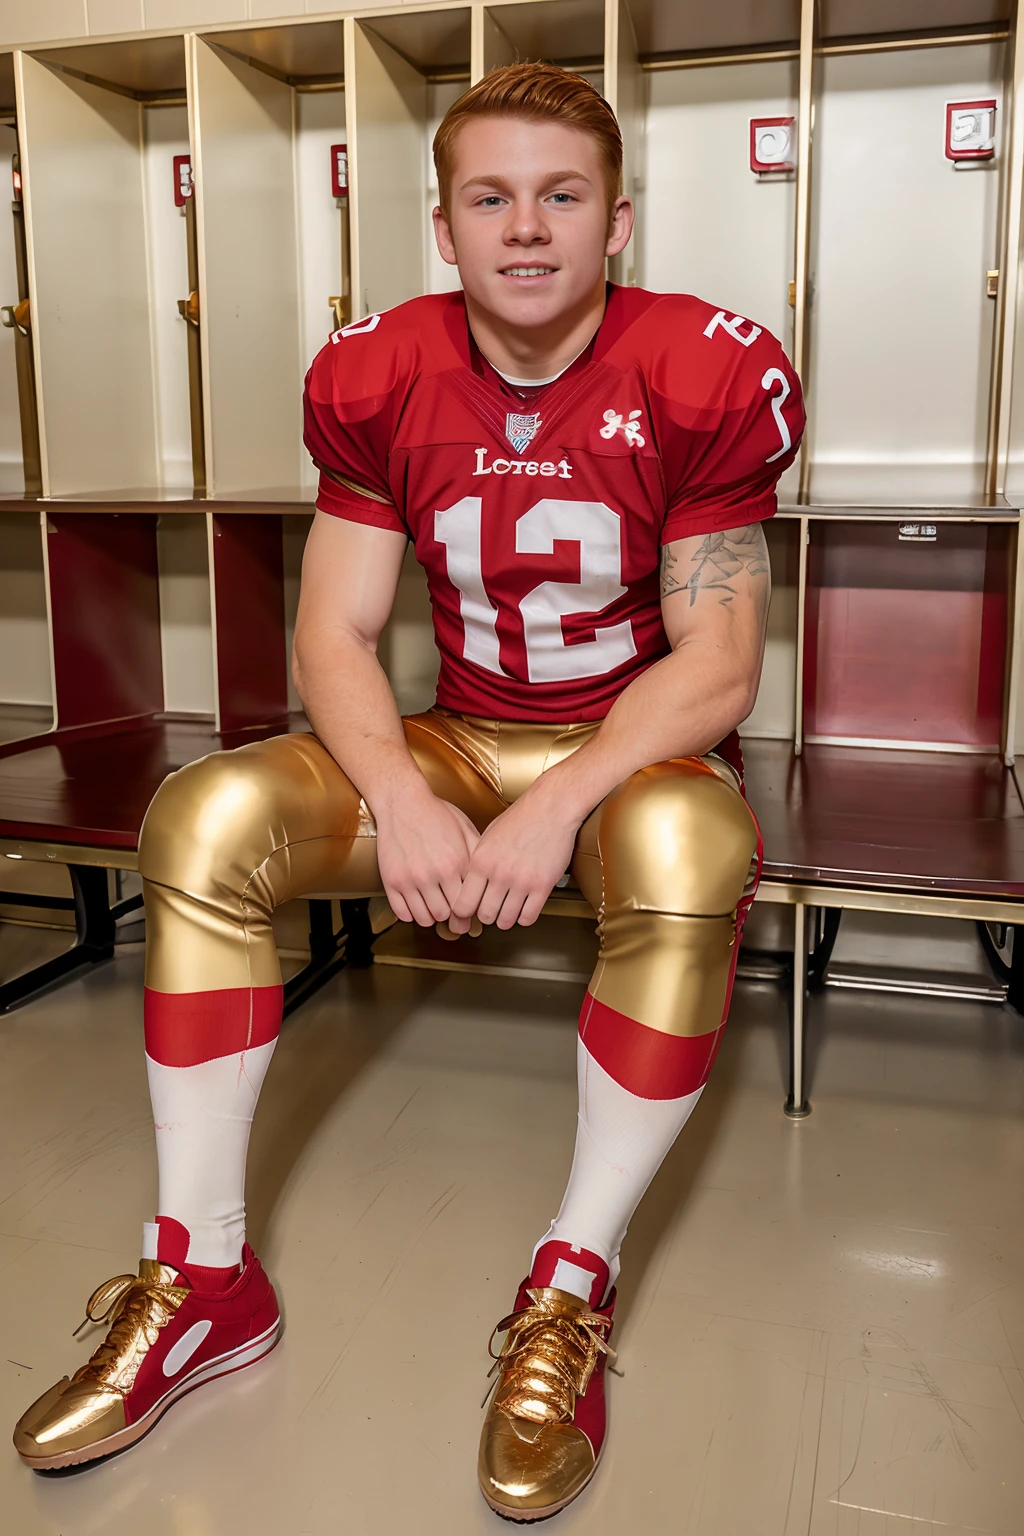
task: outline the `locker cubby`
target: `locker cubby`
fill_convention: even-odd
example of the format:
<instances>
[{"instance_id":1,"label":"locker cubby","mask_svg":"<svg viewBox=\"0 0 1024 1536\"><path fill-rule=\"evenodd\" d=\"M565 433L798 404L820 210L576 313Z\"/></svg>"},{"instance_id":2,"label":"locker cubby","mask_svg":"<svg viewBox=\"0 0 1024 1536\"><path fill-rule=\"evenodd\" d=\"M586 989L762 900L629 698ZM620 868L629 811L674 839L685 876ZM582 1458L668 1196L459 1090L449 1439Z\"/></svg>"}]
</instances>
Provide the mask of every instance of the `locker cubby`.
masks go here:
<instances>
[{"instance_id":1,"label":"locker cubby","mask_svg":"<svg viewBox=\"0 0 1024 1536\"><path fill-rule=\"evenodd\" d=\"M45 495L188 493L192 486L192 450L186 327L176 305L188 292L188 222L173 205L172 157L188 153L184 42L179 36L17 54L15 65L43 490Z\"/></svg>"},{"instance_id":2,"label":"locker cubby","mask_svg":"<svg viewBox=\"0 0 1024 1536\"><path fill-rule=\"evenodd\" d=\"M344 32L341 20L206 33L188 38L188 67L195 163L200 315L207 484L211 496L299 501L312 498L316 478L301 443L301 384L308 364L335 326L329 301L346 293L343 257L347 211L332 197L330 145L347 142Z\"/></svg>"},{"instance_id":3,"label":"locker cubby","mask_svg":"<svg viewBox=\"0 0 1024 1536\"><path fill-rule=\"evenodd\" d=\"M0 745L29 737L50 728L53 718L53 700L45 570L39 512L0 512Z\"/></svg>"},{"instance_id":4,"label":"locker cubby","mask_svg":"<svg viewBox=\"0 0 1024 1536\"><path fill-rule=\"evenodd\" d=\"M484 11L483 70L518 59L542 59L584 72L600 87L605 64L605 0L536 0L532 5L508 4L487 6Z\"/></svg>"},{"instance_id":5,"label":"locker cubby","mask_svg":"<svg viewBox=\"0 0 1024 1536\"><path fill-rule=\"evenodd\" d=\"M437 196L431 152L432 135L445 111L470 82L472 44L471 10L464 8L345 21L348 72L355 84L349 99L349 142L352 195L352 267L353 315L358 318L393 306L425 291L445 291L458 285L456 275L437 256L430 217Z\"/></svg>"},{"instance_id":6,"label":"locker cubby","mask_svg":"<svg viewBox=\"0 0 1024 1536\"><path fill-rule=\"evenodd\" d=\"M770 328L792 355L793 311L789 303L789 284L794 275L796 187L793 174L759 176L750 169L750 120L755 117L796 116L798 100L798 64L794 59L752 60L654 72L649 75L644 184L644 237L643 285L659 291L688 291Z\"/></svg>"},{"instance_id":7,"label":"locker cubby","mask_svg":"<svg viewBox=\"0 0 1024 1536\"><path fill-rule=\"evenodd\" d=\"M823 40L892 35L968 27L989 28L1007 24L1010 13L1010 0L820 0L820 34Z\"/></svg>"},{"instance_id":8,"label":"locker cubby","mask_svg":"<svg viewBox=\"0 0 1024 1536\"><path fill-rule=\"evenodd\" d=\"M639 52L644 59L655 63L703 54L721 54L727 51L755 52L784 45L791 51L796 51L800 34L800 0L760 0L753 6L746 0L725 0L713 6L702 5L696 0L630 0L629 7L635 27Z\"/></svg>"},{"instance_id":9,"label":"locker cubby","mask_svg":"<svg viewBox=\"0 0 1024 1536\"><path fill-rule=\"evenodd\" d=\"M1006 43L981 41L946 47L830 55L820 61L813 164L811 255L811 343L807 387L809 410L810 501L925 505L981 496L986 491L990 398L996 304L987 294L987 272L1000 266L998 250L1001 170L1006 152L1006 111L998 111L996 158L956 167L944 155L945 103L993 96L1004 102Z\"/></svg>"},{"instance_id":10,"label":"locker cubby","mask_svg":"<svg viewBox=\"0 0 1024 1536\"><path fill-rule=\"evenodd\" d=\"M899 523L812 519L808 552L803 689L805 742L843 746L896 746L908 749L999 753L1003 739L1005 685L1014 529L1005 523L937 521L930 539L902 535Z\"/></svg>"}]
</instances>

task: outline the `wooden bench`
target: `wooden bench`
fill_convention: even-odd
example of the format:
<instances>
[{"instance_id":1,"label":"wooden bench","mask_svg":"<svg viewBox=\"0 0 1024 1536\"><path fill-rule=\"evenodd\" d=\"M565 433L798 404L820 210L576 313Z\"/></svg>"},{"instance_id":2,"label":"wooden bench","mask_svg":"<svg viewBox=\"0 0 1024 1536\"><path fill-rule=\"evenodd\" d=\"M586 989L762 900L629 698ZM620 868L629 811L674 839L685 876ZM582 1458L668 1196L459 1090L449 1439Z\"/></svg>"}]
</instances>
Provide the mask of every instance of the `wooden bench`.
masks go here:
<instances>
[{"instance_id":1,"label":"wooden bench","mask_svg":"<svg viewBox=\"0 0 1024 1536\"><path fill-rule=\"evenodd\" d=\"M794 958L809 954L810 922L815 908L837 915L847 909L952 917L1024 928L1024 809L1014 773L993 755L915 752L809 745L796 757L791 743L758 740L744 743L748 794L764 833L765 863L758 901L786 905L793 910ZM112 907L107 899L106 869L136 869L139 832L148 803L167 773L209 752L277 734L279 726L219 734L206 722L165 718L123 727L74 729L0 747L0 853L6 858L66 864L72 879L78 934L70 951L0 986L0 1013L113 954L115 920L141 903L139 896ZM330 900L310 901L310 961L286 984L286 1012L290 1012L345 966L371 964L373 938L365 901L343 901L341 931L335 931ZM784 1108L793 1119L809 1114L805 1052L808 986L820 978L838 925L834 915L818 952L792 967L789 1092ZM582 896L556 893L545 909L551 916L593 916ZM1024 1009L1024 943L1006 976L1008 1002ZM41 896L31 904L53 907L59 900ZM8 899L26 905L25 895L8 893ZM473 967L452 957L452 968Z\"/></svg>"}]
</instances>

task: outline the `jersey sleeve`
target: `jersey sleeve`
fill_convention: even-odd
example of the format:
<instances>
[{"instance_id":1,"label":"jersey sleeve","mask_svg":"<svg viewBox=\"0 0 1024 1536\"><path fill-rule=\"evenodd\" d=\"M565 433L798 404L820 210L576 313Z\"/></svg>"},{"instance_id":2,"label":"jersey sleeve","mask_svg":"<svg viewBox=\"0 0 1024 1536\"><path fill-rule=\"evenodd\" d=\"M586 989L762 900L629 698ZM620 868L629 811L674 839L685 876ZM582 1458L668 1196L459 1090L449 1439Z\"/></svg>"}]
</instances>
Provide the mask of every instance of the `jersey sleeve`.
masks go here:
<instances>
[{"instance_id":1,"label":"jersey sleeve","mask_svg":"<svg viewBox=\"0 0 1024 1536\"><path fill-rule=\"evenodd\" d=\"M371 334L350 333L339 342L342 332L337 332L312 362L304 386L304 443L321 475L316 503L319 510L344 519L408 534L407 526L395 502L387 472L395 409L396 372Z\"/></svg>"},{"instance_id":2,"label":"jersey sleeve","mask_svg":"<svg viewBox=\"0 0 1024 1536\"><path fill-rule=\"evenodd\" d=\"M777 511L776 483L797 456L805 420L800 382L777 339L752 322L706 307L658 378L662 424L662 457L666 486L666 509L661 543L766 520Z\"/></svg>"}]
</instances>

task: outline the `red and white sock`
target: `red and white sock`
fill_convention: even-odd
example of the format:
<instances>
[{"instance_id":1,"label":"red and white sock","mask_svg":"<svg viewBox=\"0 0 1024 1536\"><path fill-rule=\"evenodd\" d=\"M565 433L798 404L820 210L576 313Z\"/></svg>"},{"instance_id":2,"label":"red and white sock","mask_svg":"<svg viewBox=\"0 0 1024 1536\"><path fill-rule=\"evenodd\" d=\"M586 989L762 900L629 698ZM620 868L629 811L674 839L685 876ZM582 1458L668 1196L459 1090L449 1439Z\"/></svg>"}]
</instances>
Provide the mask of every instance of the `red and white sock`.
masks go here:
<instances>
[{"instance_id":1,"label":"red and white sock","mask_svg":"<svg viewBox=\"0 0 1024 1536\"><path fill-rule=\"evenodd\" d=\"M282 988L270 987L169 995L146 988L145 1023L147 1065L156 1136L159 1176L158 1220L159 1250L142 1255L180 1266L187 1275L196 1270L237 1271L245 1236L245 1166L251 1125L259 1093L277 1041L281 1021ZM146 1246L153 1248L156 1234L146 1233Z\"/></svg>"},{"instance_id":2,"label":"red and white sock","mask_svg":"<svg viewBox=\"0 0 1024 1536\"><path fill-rule=\"evenodd\" d=\"M535 1249L529 1278L534 1285L556 1285L599 1306L615 1282L619 1271L619 1251L632 1215L698 1101L717 1052L723 1027L699 1037L672 1036L644 1025L602 1004L588 992L581 1015L577 1050L579 1115L573 1164L560 1211Z\"/></svg>"},{"instance_id":3,"label":"red and white sock","mask_svg":"<svg viewBox=\"0 0 1024 1536\"><path fill-rule=\"evenodd\" d=\"M229 1289L238 1278L242 1267L240 1262L227 1266L205 1266L189 1262L190 1234L182 1224L173 1218L158 1216L155 1222L143 1224L142 1258L154 1260L177 1270L176 1283L186 1283L195 1290L206 1293L218 1293Z\"/></svg>"}]
</instances>

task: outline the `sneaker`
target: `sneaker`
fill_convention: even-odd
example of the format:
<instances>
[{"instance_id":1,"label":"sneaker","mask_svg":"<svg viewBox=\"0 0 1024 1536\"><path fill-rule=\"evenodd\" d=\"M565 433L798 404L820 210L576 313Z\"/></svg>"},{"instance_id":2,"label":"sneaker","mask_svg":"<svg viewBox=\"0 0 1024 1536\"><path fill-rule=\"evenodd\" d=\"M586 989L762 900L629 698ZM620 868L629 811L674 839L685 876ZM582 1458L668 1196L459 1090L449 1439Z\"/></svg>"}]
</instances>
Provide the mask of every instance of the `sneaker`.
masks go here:
<instances>
[{"instance_id":1,"label":"sneaker","mask_svg":"<svg viewBox=\"0 0 1024 1536\"><path fill-rule=\"evenodd\" d=\"M276 1294L253 1251L246 1244L241 1272L228 1289L211 1293L197 1289L174 1266L143 1258L138 1275L119 1276L101 1285L87 1303L86 1321L110 1323L106 1338L84 1366L55 1385L28 1409L15 1428L13 1444L25 1462L39 1472L97 1461L124 1450L148 1433L171 1405L198 1386L254 1363L276 1346L282 1329Z\"/></svg>"},{"instance_id":2,"label":"sneaker","mask_svg":"<svg viewBox=\"0 0 1024 1536\"><path fill-rule=\"evenodd\" d=\"M559 1288L532 1286L526 1280L519 1291L514 1312L497 1324L491 1339L505 1331L505 1340L491 1370L498 1378L483 1427L477 1470L482 1493L492 1510L512 1521L533 1522L555 1514L575 1499L592 1478L602 1451L606 1430L604 1378L606 1364L615 1360L607 1341L611 1333L615 1294L598 1308Z\"/></svg>"}]
</instances>

